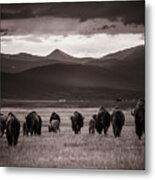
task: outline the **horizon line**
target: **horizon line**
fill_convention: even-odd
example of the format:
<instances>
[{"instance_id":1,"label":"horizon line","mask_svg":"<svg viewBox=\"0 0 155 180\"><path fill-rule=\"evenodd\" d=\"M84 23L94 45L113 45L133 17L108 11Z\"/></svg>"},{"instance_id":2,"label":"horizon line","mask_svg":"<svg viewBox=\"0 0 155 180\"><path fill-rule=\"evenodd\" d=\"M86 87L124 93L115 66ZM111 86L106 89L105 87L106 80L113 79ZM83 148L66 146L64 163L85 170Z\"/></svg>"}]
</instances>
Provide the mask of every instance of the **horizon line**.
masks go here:
<instances>
[{"instance_id":1,"label":"horizon line","mask_svg":"<svg viewBox=\"0 0 155 180\"><path fill-rule=\"evenodd\" d=\"M13 56L23 54L32 55L30 56L44 57L42 58L48 57L48 56L53 54L55 51L59 51L73 58L81 59L85 58L100 59L106 57L106 56L114 54L122 51L127 50L138 47L143 46L145 47L145 44L140 44L142 45L138 45L127 48L121 49L117 51L114 51L110 53L108 53L102 56L98 57L92 57L88 56L82 57L78 57L74 56L69 53L68 53L61 49L57 48L56 48L49 53L45 55L39 55L35 54L22 51L18 53L12 53L10 54L11 53L8 54L0 52L0 55L8 55Z\"/></svg>"}]
</instances>

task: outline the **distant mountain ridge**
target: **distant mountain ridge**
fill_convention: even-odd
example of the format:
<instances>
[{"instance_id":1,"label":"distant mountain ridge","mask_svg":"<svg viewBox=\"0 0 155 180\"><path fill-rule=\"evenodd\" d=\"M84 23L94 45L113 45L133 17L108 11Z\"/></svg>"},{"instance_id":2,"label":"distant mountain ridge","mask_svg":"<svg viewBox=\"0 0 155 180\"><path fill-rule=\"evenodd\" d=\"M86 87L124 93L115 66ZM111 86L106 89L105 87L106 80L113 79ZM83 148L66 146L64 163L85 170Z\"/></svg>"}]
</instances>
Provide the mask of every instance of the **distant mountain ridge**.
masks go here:
<instances>
[{"instance_id":1,"label":"distant mountain ridge","mask_svg":"<svg viewBox=\"0 0 155 180\"><path fill-rule=\"evenodd\" d=\"M101 58L102 60L106 59L106 60L114 58L120 60L122 60L127 57L134 53L136 51L144 48L144 46L140 45L142 46L131 47L133 48L128 48L124 50L121 50L117 52L108 54L109 55L104 56Z\"/></svg>"},{"instance_id":2,"label":"distant mountain ridge","mask_svg":"<svg viewBox=\"0 0 155 180\"><path fill-rule=\"evenodd\" d=\"M55 50L50 53L49 55L45 56L39 56L33 55L26 53L21 53L13 55L4 54L0 54L1 71L3 72L12 73L16 73L24 71L29 69L46 65L50 65L59 63L68 64L75 64L90 65L94 65L101 66L105 65L104 61L109 60L122 60L135 53L134 52L134 51L139 50L140 52L144 51L144 46L139 46L135 47L127 49L114 53L108 55L100 58L92 58L88 57L82 58L77 58L70 55L58 49Z\"/></svg>"},{"instance_id":3,"label":"distant mountain ridge","mask_svg":"<svg viewBox=\"0 0 155 180\"><path fill-rule=\"evenodd\" d=\"M90 60L94 59L92 58L76 58L67 54L60 50L57 49L53 51L48 55L43 57L39 56L35 56L30 54L25 53L21 53L13 55L4 54L0 54L1 71L3 72L10 73L16 73L23 72L23 71L37 67L49 65L60 63L67 64L84 64Z\"/></svg>"},{"instance_id":4,"label":"distant mountain ridge","mask_svg":"<svg viewBox=\"0 0 155 180\"><path fill-rule=\"evenodd\" d=\"M31 66L28 67L29 63L27 65L27 69L17 72L6 72L2 71L1 76L2 94L2 98L14 98L20 99L24 98L31 99L40 99L38 98L47 99L60 98L65 99L66 97L71 98L86 98L90 99L91 97L100 98L106 97L108 98L117 97L118 95L131 97L134 95L139 96L144 93L145 89L144 84L145 86L145 51L144 46L139 46L134 48L119 52L115 54L110 55L100 59L93 59L85 58L84 63L78 63L73 61L78 59L69 56L60 51L56 51L52 54L45 58L39 60L37 66L35 63L37 62L30 62ZM51 56L55 58L65 57L62 59L52 59ZM72 59L65 60L67 57ZM20 61L26 63L28 61ZM18 65L19 60L16 60ZM2 64L2 68L5 66Z\"/></svg>"}]
</instances>

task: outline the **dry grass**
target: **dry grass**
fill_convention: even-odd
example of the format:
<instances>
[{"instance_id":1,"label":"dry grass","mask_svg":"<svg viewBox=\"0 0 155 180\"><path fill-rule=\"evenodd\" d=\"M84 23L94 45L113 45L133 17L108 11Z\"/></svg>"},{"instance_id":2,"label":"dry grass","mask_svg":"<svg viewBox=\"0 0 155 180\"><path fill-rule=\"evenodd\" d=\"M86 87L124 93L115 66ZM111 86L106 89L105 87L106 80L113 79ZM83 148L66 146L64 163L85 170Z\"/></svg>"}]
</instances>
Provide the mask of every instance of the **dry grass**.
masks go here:
<instances>
[{"instance_id":1,"label":"dry grass","mask_svg":"<svg viewBox=\"0 0 155 180\"><path fill-rule=\"evenodd\" d=\"M122 132L122 136L117 139L113 137L112 128L110 127L109 131L107 136L95 134L96 135L88 135L88 122L91 117L93 113L97 112L97 108L77 108L76 110L80 111L85 117L85 123L83 128L81 134L75 136L71 130L70 120L69 118L75 109L59 108L34 108L42 117L43 121L43 132L41 137L24 137L21 132L19 142L17 146L12 148L7 146L6 138L4 137L0 139L0 166L33 167L42 167L65 168L89 168L112 169L145 169L145 141L144 137L140 142L135 134L134 127L134 123L129 111L125 111L126 118L126 122ZM50 115L54 111L61 115L61 134L54 134L48 133L47 125ZM33 109L2 108L2 112L7 114L10 110L15 113L19 119L22 125L25 115Z\"/></svg>"}]
</instances>

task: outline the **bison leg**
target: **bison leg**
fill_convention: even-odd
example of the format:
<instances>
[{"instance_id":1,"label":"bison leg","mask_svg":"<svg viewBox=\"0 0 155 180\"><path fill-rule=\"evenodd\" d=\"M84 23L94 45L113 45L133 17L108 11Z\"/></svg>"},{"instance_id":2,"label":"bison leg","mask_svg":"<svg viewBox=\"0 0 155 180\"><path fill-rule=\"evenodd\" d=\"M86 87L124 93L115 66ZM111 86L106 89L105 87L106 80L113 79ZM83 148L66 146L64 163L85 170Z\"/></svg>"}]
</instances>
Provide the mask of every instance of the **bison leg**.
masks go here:
<instances>
[{"instance_id":1,"label":"bison leg","mask_svg":"<svg viewBox=\"0 0 155 180\"><path fill-rule=\"evenodd\" d=\"M121 133L122 127L118 127L118 129L117 136L120 137L121 135Z\"/></svg>"},{"instance_id":2,"label":"bison leg","mask_svg":"<svg viewBox=\"0 0 155 180\"><path fill-rule=\"evenodd\" d=\"M12 146L12 139L10 137L8 140L8 146Z\"/></svg>"},{"instance_id":3,"label":"bison leg","mask_svg":"<svg viewBox=\"0 0 155 180\"><path fill-rule=\"evenodd\" d=\"M35 137L37 133L35 129L34 133Z\"/></svg>"},{"instance_id":4,"label":"bison leg","mask_svg":"<svg viewBox=\"0 0 155 180\"><path fill-rule=\"evenodd\" d=\"M52 126L48 125L48 132L51 132L51 127Z\"/></svg>"},{"instance_id":5,"label":"bison leg","mask_svg":"<svg viewBox=\"0 0 155 180\"><path fill-rule=\"evenodd\" d=\"M76 130L73 131L75 132L73 133L78 134L78 131Z\"/></svg>"},{"instance_id":6,"label":"bison leg","mask_svg":"<svg viewBox=\"0 0 155 180\"><path fill-rule=\"evenodd\" d=\"M143 134L142 126L138 124L138 126L136 123L136 133L140 141L141 140L142 132Z\"/></svg>"},{"instance_id":7,"label":"bison leg","mask_svg":"<svg viewBox=\"0 0 155 180\"><path fill-rule=\"evenodd\" d=\"M12 137L12 146L15 146L17 142L16 143L16 138L14 134Z\"/></svg>"},{"instance_id":8,"label":"bison leg","mask_svg":"<svg viewBox=\"0 0 155 180\"><path fill-rule=\"evenodd\" d=\"M89 134L94 134L95 132L94 128L90 128L89 130Z\"/></svg>"},{"instance_id":9,"label":"bison leg","mask_svg":"<svg viewBox=\"0 0 155 180\"><path fill-rule=\"evenodd\" d=\"M18 140L20 133L20 126L18 130L18 131L15 136L15 146L18 142Z\"/></svg>"},{"instance_id":10,"label":"bison leg","mask_svg":"<svg viewBox=\"0 0 155 180\"><path fill-rule=\"evenodd\" d=\"M16 146L18 142L18 138L16 137L15 136L13 145Z\"/></svg>"},{"instance_id":11,"label":"bison leg","mask_svg":"<svg viewBox=\"0 0 155 180\"><path fill-rule=\"evenodd\" d=\"M2 129L0 133L0 137L2 138L4 134L4 130Z\"/></svg>"},{"instance_id":12,"label":"bison leg","mask_svg":"<svg viewBox=\"0 0 155 180\"><path fill-rule=\"evenodd\" d=\"M116 137L119 137L119 128L117 126L116 130L115 134L116 132Z\"/></svg>"},{"instance_id":13,"label":"bison leg","mask_svg":"<svg viewBox=\"0 0 155 180\"><path fill-rule=\"evenodd\" d=\"M30 132L31 136L33 136L33 129L31 129Z\"/></svg>"},{"instance_id":14,"label":"bison leg","mask_svg":"<svg viewBox=\"0 0 155 180\"><path fill-rule=\"evenodd\" d=\"M39 136L41 136L41 128L39 128L38 133Z\"/></svg>"},{"instance_id":15,"label":"bison leg","mask_svg":"<svg viewBox=\"0 0 155 180\"><path fill-rule=\"evenodd\" d=\"M107 132L108 128L104 128L104 135L107 135Z\"/></svg>"},{"instance_id":16,"label":"bison leg","mask_svg":"<svg viewBox=\"0 0 155 180\"><path fill-rule=\"evenodd\" d=\"M95 132L94 128L92 129L91 130L91 134L94 134Z\"/></svg>"},{"instance_id":17,"label":"bison leg","mask_svg":"<svg viewBox=\"0 0 155 180\"><path fill-rule=\"evenodd\" d=\"M9 146L12 146L12 138L10 134L7 134L7 141Z\"/></svg>"},{"instance_id":18,"label":"bison leg","mask_svg":"<svg viewBox=\"0 0 155 180\"><path fill-rule=\"evenodd\" d=\"M116 134L117 130L116 132L116 128L117 127L113 126L113 133L116 138L117 136L117 132Z\"/></svg>"},{"instance_id":19,"label":"bison leg","mask_svg":"<svg viewBox=\"0 0 155 180\"><path fill-rule=\"evenodd\" d=\"M29 132L27 129L26 132L27 137Z\"/></svg>"}]
</instances>

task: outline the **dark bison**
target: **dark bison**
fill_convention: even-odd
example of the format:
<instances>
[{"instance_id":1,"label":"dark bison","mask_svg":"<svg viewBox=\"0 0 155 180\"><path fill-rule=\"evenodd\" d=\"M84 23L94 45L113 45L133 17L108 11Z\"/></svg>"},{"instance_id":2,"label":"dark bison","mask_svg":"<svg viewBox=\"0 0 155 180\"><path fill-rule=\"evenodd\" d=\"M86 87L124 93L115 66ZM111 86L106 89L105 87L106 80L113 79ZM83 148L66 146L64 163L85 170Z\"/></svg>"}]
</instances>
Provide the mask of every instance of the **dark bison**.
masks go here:
<instances>
[{"instance_id":1,"label":"dark bison","mask_svg":"<svg viewBox=\"0 0 155 180\"><path fill-rule=\"evenodd\" d=\"M23 124L23 130L24 130L23 134L26 134L28 137L29 132L30 133L32 137L33 133L35 135L41 135L42 121L40 116L34 111L30 112L26 117L26 123Z\"/></svg>"},{"instance_id":2,"label":"dark bison","mask_svg":"<svg viewBox=\"0 0 155 180\"><path fill-rule=\"evenodd\" d=\"M111 116L111 120L113 129L114 136L116 137L120 137L121 135L122 128L125 122L125 117L124 113L120 110L118 109L120 108L116 107Z\"/></svg>"},{"instance_id":3,"label":"dark bison","mask_svg":"<svg viewBox=\"0 0 155 180\"><path fill-rule=\"evenodd\" d=\"M100 135L104 129L104 134L107 135L107 132L110 126L110 115L108 111L102 106L99 110L98 114L97 115L93 115L93 117L95 120L95 126L96 130Z\"/></svg>"},{"instance_id":4,"label":"dark bison","mask_svg":"<svg viewBox=\"0 0 155 180\"><path fill-rule=\"evenodd\" d=\"M7 119L6 128L6 136L8 143L9 146L13 146L17 145L20 132L20 123L18 119L16 118L14 114L10 112L8 115Z\"/></svg>"},{"instance_id":5,"label":"dark bison","mask_svg":"<svg viewBox=\"0 0 155 180\"><path fill-rule=\"evenodd\" d=\"M137 103L133 112L132 113L133 117L134 115L135 121L135 130L137 135L140 141L143 134L145 131L145 106L144 99L139 99Z\"/></svg>"},{"instance_id":6,"label":"dark bison","mask_svg":"<svg viewBox=\"0 0 155 180\"><path fill-rule=\"evenodd\" d=\"M3 114L1 112L0 117L0 137L3 137L5 129L6 129L6 123L7 117Z\"/></svg>"},{"instance_id":7,"label":"dark bison","mask_svg":"<svg viewBox=\"0 0 155 180\"><path fill-rule=\"evenodd\" d=\"M89 134L94 134L95 132L95 119L91 119L89 122Z\"/></svg>"},{"instance_id":8,"label":"dark bison","mask_svg":"<svg viewBox=\"0 0 155 180\"><path fill-rule=\"evenodd\" d=\"M72 130L73 130L75 134L77 134L81 132L81 128L83 127L84 123L84 118L81 113L80 113L76 111L73 113L73 117L72 115L70 119L71 119L71 124Z\"/></svg>"}]
</instances>

